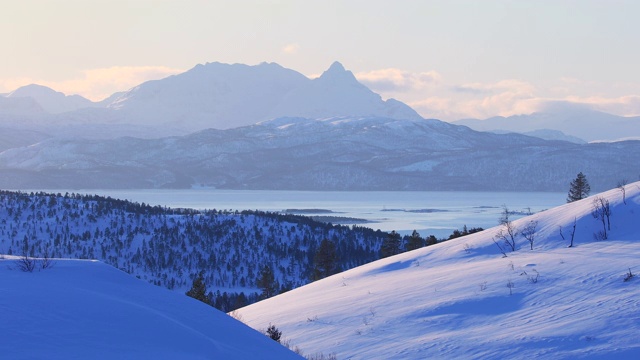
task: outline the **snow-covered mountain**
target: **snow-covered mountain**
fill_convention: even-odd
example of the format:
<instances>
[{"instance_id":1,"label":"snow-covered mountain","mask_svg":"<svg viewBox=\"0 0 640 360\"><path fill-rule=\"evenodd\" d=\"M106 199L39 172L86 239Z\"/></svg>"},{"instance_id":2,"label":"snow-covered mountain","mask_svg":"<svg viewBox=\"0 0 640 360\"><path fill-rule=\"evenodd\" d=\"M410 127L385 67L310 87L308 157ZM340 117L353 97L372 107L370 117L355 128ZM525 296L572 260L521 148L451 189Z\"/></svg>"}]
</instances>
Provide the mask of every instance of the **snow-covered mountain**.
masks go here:
<instances>
[{"instance_id":1,"label":"snow-covered mountain","mask_svg":"<svg viewBox=\"0 0 640 360\"><path fill-rule=\"evenodd\" d=\"M159 80L147 81L125 92L119 92L99 102L92 102L78 96L68 96L37 84L26 86L0 98L0 126L13 129L42 131L57 137L114 138L126 135L147 138L180 135L211 128L225 129L248 125L283 116L316 118L338 116L379 116L400 119L422 119L415 111L405 104L393 99L384 100L355 79L352 73L336 62L318 78L310 79L300 73L273 63L263 63L253 66L241 64L224 64L216 62L198 65L186 72Z\"/></svg>"},{"instance_id":2,"label":"snow-covered mountain","mask_svg":"<svg viewBox=\"0 0 640 360\"><path fill-rule=\"evenodd\" d=\"M514 221L510 224L521 234L529 234L533 245L522 235L516 235L516 251L507 251L504 258L496 245L506 227L501 226L425 248L383 259L327 278L238 310L244 322L255 328L275 324L292 343L309 351L335 352L339 359L450 359L454 358L511 359L640 359L640 278L640 229L637 225L640 211L640 182L625 186L625 192L615 189ZM606 221L592 216L595 199L603 199L610 211L610 227L607 240L594 240L604 229Z\"/></svg>"},{"instance_id":3,"label":"snow-covered mountain","mask_svg":"<svg viewBox=\"0 0 640 360\"><path fill-rule=\"evenodd\" d=\"M56 259L52 267L28 272L19 271L15 258L3 257L0 261L0 276L3 280L0 295L0 307L3 319L0 323L0 353L4 359L253 359L303 359L264 335L251 329L227 315L186 295L154 286L100 262Z\"/></svg>"},{"instance_id":4,"label":"snow-covered mountain","mask_svg":"<svg viewBox=\"0 0 640 360\"><path fill-rule=\"evenodd\" d=\"M566 191L569 182L579 172L586 174L594 191L610 188L623 179L632 180L637 178L637 171L628 164L640 162L640 141L631 141L614 143L580 144L558 141L547 141L523 135L482 133L436 120L402 120L374 117L341 117L320 119L281 118L250 126L224 130L206 130L185 136L150 140L128 138L100 141L50 139L28 147L12 149L0 153L0 188L141 188L206 186L236 189L391 190L483 190L506 191Z\"/></svg>"},{"instance_id":5,"label":"snow-covered mountain","mask_svg":"<svg viewBox=\"0 0 640 360\"><path fill-rule=\"evenodd\" d=\"M41 85L33 84L21 87L8 94L6 98L31 98L42 107L43 110L49 113L54 114L68 112L89 107L95 107L99 105L79 95L66 95L62 93Z\"/></svg>"},{"instance_id":6,"label":"snow-covered mountain","mask_svg":"<svg viewBox=\"0 0 640 360\"><path fill-rule=\"evenodd\" d=\"M576 137L585 141L612 141L624 139L640 139L640 117L624 117L597 111L581 107L571 106L566 107L554 106L544 111L526 115L517 115L506 117L498 116L483 120L473 119L465 119L454 122L454 124L467 126L477 131L508 131L522 133L544 130L554 130L562 132L566 135ZM544 132L541 137L545 137ZM541 134L531 134L537 136Z\"/></svg>"},{"instance_id":7,"label":"snow-covered mountain","mask_svg":"<svg viewBox=\"0 0 640 360\"><path fill-rule=\"evenodd\" d=\"M210 63L198 65L189 71L160 80L146 82L122 95L107 107L117 112L118 117L134 120L141 124L153 123L180 127L188 131L195 131L209 128L224 129L254 124L258 122L284 116L318 118L324 117L373 115L402 119L421 119L419 115L407 105L394 100L383 101L379 96L357 81L351 72L346 70L340 63L336 62L317 79L310 79L299 73L274 63L264 63L254 66L235 64Z\"/></svg>"}]
</instances>

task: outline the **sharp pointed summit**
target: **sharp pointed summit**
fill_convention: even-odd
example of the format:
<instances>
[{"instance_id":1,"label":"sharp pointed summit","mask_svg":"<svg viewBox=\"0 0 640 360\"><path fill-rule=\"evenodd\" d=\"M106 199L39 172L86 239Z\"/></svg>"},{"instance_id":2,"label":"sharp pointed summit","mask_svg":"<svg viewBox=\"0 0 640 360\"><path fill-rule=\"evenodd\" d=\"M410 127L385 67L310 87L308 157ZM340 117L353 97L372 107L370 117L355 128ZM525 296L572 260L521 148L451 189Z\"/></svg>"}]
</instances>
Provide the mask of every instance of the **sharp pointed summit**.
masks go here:
<instances>
[{"instance_id":1,"label":"sharp pointed summit","mask_svg":"<svg viewBox=\"0 0 640 360\"><path fill-rule=\"evenodd\" d=\"M331 65L323 74L323 75L328 74L341 74L347 72L348 72L340 62L336 61L331 64Z\"/></svg>"},{"instance_id":2,"label":"sharp pointed summit","mask_svg":"<svg viewBox=\"0 0 640 360\"><path fill-rule=\"evenodd\" d=\"M110 106L121 118L138 120L142 125L161 124L189 132L210 128L225 129L254 124L263 121L286 116L294 117L321 118L340 116L365 116L372 115L404 119L422 119L417 113L405 104L393 102L388 103L357 80L351 71L346 70L340 62L335 62L318 78L312 80L297 72L274 63L263 63L256 65L209 63L197 66L187 72L159 80L146 82L126 93Z\"/></svg>"},{"instance_id":3,"label":"sharp pointed summit","mask_svg":"<svg viewBox=\"0 0 640 360\"><path fill-rule=\"evenodd\" d=\"M331 81L340 80L344 81L345 80L353 82L357 82L357 80L351 71L346 70L340 62L336 61L332 63L332 64L317 80L323 81L329 80Z\"/></svg>"}]
</instances>

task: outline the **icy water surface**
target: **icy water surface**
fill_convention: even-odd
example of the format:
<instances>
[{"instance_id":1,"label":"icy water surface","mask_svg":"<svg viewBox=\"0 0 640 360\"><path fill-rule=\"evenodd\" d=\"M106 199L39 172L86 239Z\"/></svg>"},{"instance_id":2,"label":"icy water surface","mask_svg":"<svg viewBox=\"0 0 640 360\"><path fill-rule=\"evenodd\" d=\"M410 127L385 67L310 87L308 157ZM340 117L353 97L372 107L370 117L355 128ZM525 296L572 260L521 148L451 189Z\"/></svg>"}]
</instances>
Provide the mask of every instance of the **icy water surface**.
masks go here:
<instances>
[{"instance_id":1,"label":"icy water surface","mask_svg":"<svg viewBox=\"0 0 640 360\"><path fill-rule=\"evenodd\" d=\"M171 207L202 209L260 210L281 212L288 210L293 213L311 216L321 216L336 223L343 222L348 225L355 224L385 231L395 230L404 234L417 230L424 236L432 234L438 237L448 235L455 229L461 229L463 225L487 228L495 226L502 211L502 205L506 205L509 210L522 214L539 211L564 204L566 197L566 193L528 192L404 192L400 191L346 192L287 191L251 190L187 189L189 190L88 190L75 192L101 195L155 205ZM346 220L342 221L333 217L360 219L365 221ZM513 220L523 215L514 214Z\"/></svg>"}]
</instances>

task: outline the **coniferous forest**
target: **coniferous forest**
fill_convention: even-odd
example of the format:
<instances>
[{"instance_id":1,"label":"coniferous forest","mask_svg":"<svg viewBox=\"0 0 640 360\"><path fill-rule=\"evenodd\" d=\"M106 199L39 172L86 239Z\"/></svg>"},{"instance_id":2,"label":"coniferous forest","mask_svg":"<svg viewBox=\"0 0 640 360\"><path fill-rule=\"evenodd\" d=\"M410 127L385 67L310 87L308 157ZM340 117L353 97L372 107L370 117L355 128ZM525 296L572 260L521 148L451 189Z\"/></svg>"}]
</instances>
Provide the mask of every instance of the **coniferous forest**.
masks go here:
<instances>
[{"instance_id":1,"label":"coniferous forest","mask_svg":"<svg viewBox=\"0 0 640 360\"><path fill-rule=\"evenodd\" d=\"M274 283L270 284L278 293L306 284L314 279L314 263L322 240L330 241L335 248L335 269L345 270L378 259L381 245L387 234L364 227L335 225L314 221L308 217L256 211L174 209L92 195L32 193L0 191L0 253L37 257L99 259L139 278L160 286L183 291L188 290L200 273L208 289L210 303L225 312L258 300L262 295L259 283L262 270L266 268L272 270Z\"/></svg>"}]
</instances>

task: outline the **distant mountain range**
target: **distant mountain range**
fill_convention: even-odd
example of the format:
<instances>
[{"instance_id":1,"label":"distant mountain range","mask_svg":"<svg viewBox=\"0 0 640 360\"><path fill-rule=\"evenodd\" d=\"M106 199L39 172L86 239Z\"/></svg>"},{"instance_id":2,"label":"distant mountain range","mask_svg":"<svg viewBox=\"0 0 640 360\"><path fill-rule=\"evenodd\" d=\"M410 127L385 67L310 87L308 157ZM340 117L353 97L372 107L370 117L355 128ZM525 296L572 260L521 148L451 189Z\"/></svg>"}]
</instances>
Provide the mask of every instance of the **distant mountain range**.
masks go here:
<instances>
[{"instance_id":1,"label":"distant mountain range","mask_svg":"<svg viewBox=\"0 0 640 360\"><path fill-rule=\"evenodd\" d=\"M498 116L483 120L473 119L465 119L453 122L454 124L467 126L478 131L513 132L529 134L547 139L565 140L574 142L611 141L617 140L640 139L640 117L623 117L576 106L565 108L554 107L545 112L505 117Z\"/></svg>"},{"instance_id":2,"label":"distant mountain range","mask_svg":"<svg viewBox=\"0 0 640 360\"><path fill-rule=\"evenodd\" d=\"M340 117L320 120L299 118L282 118L248 126L224 130L211 129L184 136L153 139L122 138L111 140L70 140L50 139L28 147L11 149L0 153L0 188L185 188L196 186L236 189L355 190L469 190L512 191L566 191L569 182L580 171L586 174L594 190L613 187L621 179L636 180L637 170L632 164L640 163L640 141L610 143L578 144L561 141L549 141L517 134L501 135L481 132L435 120L400 120L372 117Z\"/></svg>"},{"instance_id":3,"label":"distant mountain range","mask_svg":"<svg viewBox=\"0 0 640 360\"><path fill-rule=\"evenodd\" d=\"M117 93L97 104L78 96L68 96L45 87L34 85L24 87L0 98L0 188L138 188L207 186L238 189L405 190L516 190L565 191L569 181L580 171L586 174L595 189L607 189L623 179L635 180L639 174L630 165L640 161L639 141L631 141L608 144L584 144L584 141L640 136L639 118L625 118L578 108L506 118L459 121L469 127L500 132L522 132L532 136L484 133L436 120L425 120L407 105L392 99L385 100L358 82L351 72L335 61L320 77L313 79L273 63L255 65L209 63L197 66L187 72L160 80L146 82L124 93Z\"/></svg>"},{"instance_id":4,"label":"distant mountain range","mask_svg":"<svg viewBox=\"0 0 640 360\"><path fill-rule=\"evenodd\" d=\"M68 96L44 86L30 85L22 87L8 94L0 95L0 127L44 131L51 135L67 137L114 138L126 135L145 138L180 135L210 128L225 129L254 124L258 122L283 117L322 118L340 116L372 116L415 120L421 118L419 114L402 102L392 99L385 100L357 81L352 73L336 61L318 78L310 79L300 73L273 63L263 63L253 66L238 64L224 64L216 62L198 65L186 72L159 80L145 82L127 91L116 93L99 102L94 102L77 95ZM539 113L484 119L464 119L453 122L479 131L516 132L551 140L564 140L578 143L593 141L611 141L625 139L640 139L640 117L623 117L596 111L581 106L562 103L549 105Z\"/></svg>"},{"instance_id":5,"label":"distant mountain range","mask_svg":"<svg viewBox=\"0 0 640 360\"><path fill-rule=\"evenodd\" d=\"M0 99L0 126L36 130L46 129L48 133L58 136L98 138L115 138L124 134L148 138L161 136L180 135L210 128L225 129L248 125L283 116L317 118L340 116L378 116L399 119L421 119L418 113L404 103L391 99L385 100L358 82L350 71L345 70L341 63L335 62L319 78L313 79L274 63L264 63L254 66L235 64L210 63L198 65L189 71L160 80L146 82L124 93L118 93L96 104L79 96L68 96L45 87L34 85L25 86ZM18 126L16 119L21 120Z\"/></svg>"}]
</instances>

